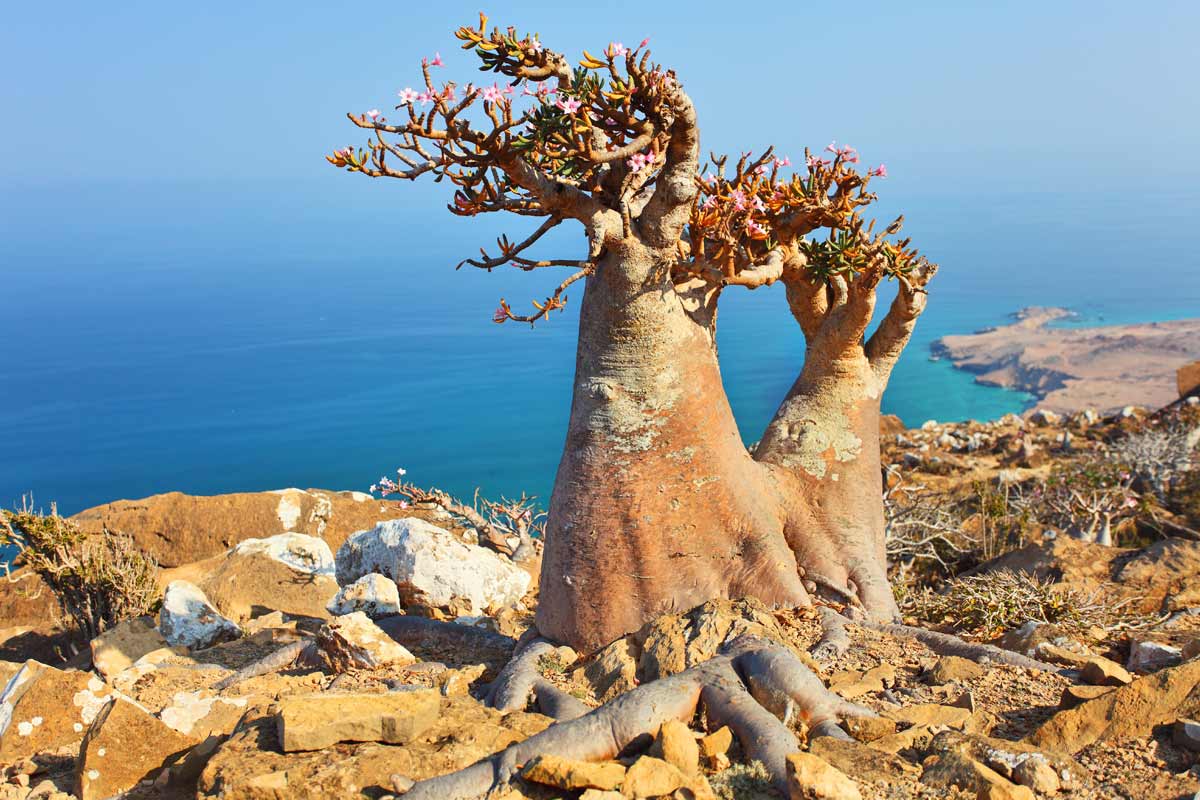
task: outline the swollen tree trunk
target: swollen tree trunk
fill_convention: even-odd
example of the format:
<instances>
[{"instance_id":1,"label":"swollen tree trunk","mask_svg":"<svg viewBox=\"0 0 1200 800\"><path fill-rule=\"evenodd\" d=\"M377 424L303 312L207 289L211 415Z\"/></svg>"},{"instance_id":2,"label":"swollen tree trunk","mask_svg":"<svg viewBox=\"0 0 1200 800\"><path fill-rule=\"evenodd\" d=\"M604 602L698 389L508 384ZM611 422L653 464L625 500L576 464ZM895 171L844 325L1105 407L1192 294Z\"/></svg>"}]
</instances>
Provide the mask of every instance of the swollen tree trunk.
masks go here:
<instances>
[{"instance_id":1,"label":"swollen tree trunk","mask_svg":"<svg viewBox=\"0 0 1200 800\"><path fill-rule=\"evenodd\" d=\"M879 382L860 344L851 358L817 358L812 345L805 368L752 457L743 444L721 382L714 337L715 296L676 290L667 280L654 280L655 254L639 245L608 255L588 282L582 303L572 413L551 503L536 625L544 636L592 652L661 614L685 610L713 598L752 596L774 606L808 605L811 590L863 607L877 618L891 618L895 608L886 579L878 440Z\"/></svg>"}]
</instances>

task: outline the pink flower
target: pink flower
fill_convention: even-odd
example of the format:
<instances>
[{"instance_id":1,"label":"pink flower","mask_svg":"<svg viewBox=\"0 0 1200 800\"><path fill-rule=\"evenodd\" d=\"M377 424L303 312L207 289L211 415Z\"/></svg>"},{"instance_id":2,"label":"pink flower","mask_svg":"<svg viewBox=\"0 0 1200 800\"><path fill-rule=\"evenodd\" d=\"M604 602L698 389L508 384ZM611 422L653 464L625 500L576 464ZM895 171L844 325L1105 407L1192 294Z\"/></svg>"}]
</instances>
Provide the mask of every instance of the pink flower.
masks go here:
<instances>
[{"instance_id":1,"label":"pink flower","mask_svg":"<svg viewBox=\"0 0 1200 800\"><path fill-rule=\"evenodd\" d=\"M485 102L497 102L503 98L503 94L498 85L493 84L493 86L484 88L481 92L482 98Z\"/></svg>"},{"instance_id":2,"label":"pink flower","mask_svg":"<svg viewBox=\"0 0 1200 800\"><path fill-rule=\"evenodd\" d=\"M614 58L622 57L628 54L629 50L620 42L614 42L609 44L609 55Z\"/></svg>"},{"instance_id":3,"label":"pink flower","mask_svg":"<svg viewBox=\"0 0 1200 800\"><path fill-rule=\"evenodd\" d=\"M435 52L435 56L429 65L435 67L443 67L444 65L439 52Z\"/></svg>"},{"instance_id":4,"label":"pink flower","mask_svg":"<svg viewBox=\"0 0 1200 800\"><path fill-rule=\"evenodd\" d=\"M765 164L760 164L754 168L754 173L758 175L763 175L767 173L767 168Z\"/></svg>"},{"instance_id":5,"label":"pink flower","mask_svg":"<svg viewBox=\"0 0 1200 800\"><path fill-rule=\"evenodd\" d=\"M879 166L868 170L868 176L877 176L881 178L885 178L888 177L888 172L885 164L880 164Z\"/></svg>"},{"instance_id":6,"label":"pink flower","mask_svg":"<svg viewBox=\"0 0 1200 800\"><path fill-rule=\"evenodd\" d=\"M451 86L447 86L443 94L443 98L450 103L456 99L456 92L455 88Z\"/></svg>"},{"instance_id":7,"label":"pink flower","mask_svg":"<svg viewBox=\"0 0 1200 800\"><path fill-rule=\"evenodd\" d=\"M746 229L749 234L754 235L761 235L766 233L766 229L752 219L748 219L746 222Z\"/></svg>"},{"instance_id":8,"label":"pink flower","mask_svg":"<svg viewBox=\"0 0 1200 800\"><path fill-rule=\"evenodd\" d=\"M537 39L533 39L528 49L531 54L539 54L544 50L542 43Z\"/></svg>"},{"instance_id":9,"label":"pink flower","mask_svg":"<svg viewBox=\"0 0 1200 800\"><path fill-rule=\"evenodd\" d=\"M370 109L366 114L366 116L373 120L377 119L380 115L380 111L377 109Z\"/></svg>"},{"instance_id":10,"label":"pink flower","mask_svg":"<svg viewBox=\"0 0 1200 800\"><path fill-rule=\"evenodd\" d=\"M395 473L400 477L402 477L407 474L406 470L402 468L398 468Z\"/></svg>"},{"instance_id":11,"label":"pink flower","mask_svg":"<svg viewBox=\"0 0 1200 800\"><path fill-rule=\"evenodd\" d=\"M647 46L650 40L649 36L641 41L638 47L638 50Z\"/></svg>"},{"instance_id":12,"label":"pink flower","mask_svg":"<svg viewBox=\"0 0 1200 800\"><path fill-rule=\"evenodd\" d=\"M436 99L436 95L428 91L424 91L419 93L417 98L421 103L426 105L432 102Z\"/></svg>"},{"instance_id":13,"label":"pink flower","mask_svg":"<svg viewBox=\"0 0 1200 800\"><path fill-rule=\"evenodd\" d=\"M370 493L374 493L378 491L378 489L377 485L373 484L372 484L369 489Z\"/></svg>"},{"instance_id":14,"label":"pink flower","mask_svg":"<svg viewBox=\"0 0 1200 800\"><path fill-rule=\"evenodd\" d=\"M648 151L645 153L636 153L628 159L627 163L631 171L635 173L640 171L645 168L652 168L654 164L655 158L653 151Z\"/></svg>"},{"instance_id":15,"label":"pink flower","mask_svg":"<svg viewBox=\"0 0 1200 800\"><path fill-rule=\"evenodd\" d=\"M710 210L717 205L717 199L715 196L709 195L702 204L701 208L706 211Z\"/></svg>"},{"instance_id":16,"label":"pink flower","mask_svg":"<svg viewBox=\"0 0 1200 800\"><path fill-rule=\"evenodd\" d=\"M418 93L411 88L407 87L397 94L400 98L402 104L410 104L418 99Z\"/></svg>"},{"instance_id":17,"label":"pink flower","mask_svg":"<svg viewBox=\"0 0 1200 800\"><path fill-rule=\"evenodd\" d=\"M571 98L557 100L557 106L562 110L568 113L574 113L578 111L581 106L581 102Z\"/></svg>"},{"instance_id":18,"label":"pink flower","mask_svg":"<svg viewBox=\"0 0 1200 800\"><path fill-rule=\"evenodd\" d=\"M836 141L830 143L830 144L826 146L825 150L832 153L837 154L839 153L839 149L837 148Z\"/></svg>"},{"instance_id":19,"label":"pink flower","mask_svg":"<svg viewBox=\"0 0 1200 800\"><path fill-rule=\"evenodd\" d=\"M402 509L408 509L409 505L408 501L404 500L400 500L402 501L399 501L399 507Z\"/></svg>"},{"instance_id":20,"label":"pink flower","mask_svg":"<svg viewBox=\"0 0 1200 800\"><path fill-rule=\"evenodd\" d=\"M514 93L514 89L512 85L507 85L501 90L504 95L511 95Z\"/></svg>"},{"instance_id":21,"label":"pink flower","mask_svg":"<svg viewBox=\"0 0 1200 800\"><path fill-rule=\"evenodd\" d=\"M775 166L782 167L791 166L792 162L790 161L790 157L786 156L782 159L776 158L774 162Z\"/></svg>"},{"instance_id":22,"label":"pink flower","mask_svg":"<svg viewBox=\"0 0 1200 800\"><path fill-rule=\"evenodd\" d=\"M814 168L820 166L827 166L832 162L814 155L810 155L807 160L807 166L810 168Z\"/></svg>"},{"instance_id":23,"label":"pink flower","mask_svg":"<svg viewBox=\"0 0 1200 800\"><path fill-rule=\"evenodd\" d=\"M502 306L497 308L495 312L494 311L493 321L499 323L505 322L508 317L508 311Z\"/></svg>"},{"instance_id":24,"label":"pink flower","mask_svg":"<svg viewBox=\"0 0 1200 800\"><path fill-rule=\"evenodd\" d=\"M735 209L740 211L746 209L746 194L741 190L736 190L731 193L731 198L734 202Z\"/></svg>"},{"instance_id":25,"label":"pink flower","mask_svg":"<svg viewBox=\"0 0 1200 800\"><path fill-rule=\"evenodd\" d=\"M754 208L760 212L766 212L766 207L761 198L755 197L753 202Z\"/></svg>"}]
</instances>

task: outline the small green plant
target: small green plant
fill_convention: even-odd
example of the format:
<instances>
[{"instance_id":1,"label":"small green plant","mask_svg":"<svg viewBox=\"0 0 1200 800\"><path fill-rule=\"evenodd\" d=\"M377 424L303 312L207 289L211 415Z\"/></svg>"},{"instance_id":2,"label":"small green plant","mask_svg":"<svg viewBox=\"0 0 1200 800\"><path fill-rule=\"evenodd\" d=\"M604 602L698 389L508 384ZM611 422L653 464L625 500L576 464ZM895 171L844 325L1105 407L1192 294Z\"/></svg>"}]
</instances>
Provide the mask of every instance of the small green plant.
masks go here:
<instances>
[{"instance_id":1,"label":"small green plant","mask_svg":"<svg viewBox=\"0 0 1200 800\"><path fill-rule=\"evenodd\" d=\"M90 640L122 620L142 615L152 610L159 596L155 578L158 567L153 559L140 551L129 536L105 530L99 534L87 535L73 523L58 515L55 508L47 515L34 512L27 504L21 511L0 511L0 546L13 546L17 552L14 563L40 576L56 597L60 607L83 637Z\"/></svg>"},{"instance_id":2,"label":"small green plant","mask_svg":"<svg viewBox=\"0 0 1200 800\"><path fill-rule=\"evenodd\" d=\"M759 760L747 764L735 764L710 778L711 787L721 800L775 800L778 796L772 785L770 776L763 764Z\"/></svg>"}]
</instances>

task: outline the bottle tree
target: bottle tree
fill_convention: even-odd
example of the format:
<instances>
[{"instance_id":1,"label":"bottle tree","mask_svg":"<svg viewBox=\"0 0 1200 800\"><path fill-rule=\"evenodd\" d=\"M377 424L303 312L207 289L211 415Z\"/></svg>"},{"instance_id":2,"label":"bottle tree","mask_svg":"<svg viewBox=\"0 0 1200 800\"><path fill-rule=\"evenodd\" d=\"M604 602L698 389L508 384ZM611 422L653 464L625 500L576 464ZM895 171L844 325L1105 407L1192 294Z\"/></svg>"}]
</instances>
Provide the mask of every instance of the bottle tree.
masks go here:
<instances>
[{"instance_id":1,"label":"bottle tree","mask_svg":"<svg viewBox=\"0 0 1200 800\"><path fill-rule=\"evenodd\" d=\"M371 135L365 147L339 149L327 158L335 166L373 177L415 180L425 176L454 185L450 212L464 217L501 211L541 220L532 233L462 263L479 269L567 270L551 295L524 314L501 299L494 321L535 323L565 305L568 288L582 289L572 411L549 511L536 624L542 635L589 653L665 612L686 610L713 598L752 596L776 606L806 605L818 594L880 621L897 613L886 574L878 430L881 394L926 302L925 286L936 269L899 237L901 219L879 229L863 217L885 168L861 169L855 149L833 145L794 164L771 151L702 163L697 111L674 72L652 62L645 42L630 49L617 42L573 64L532 35L488 27L482 14L478 27L461 27L456 35L492 75L478 85L439 81L440 57L422 62L423 86L403 90L394 114L350 114L351 121ZM722 385L715 335L718 305L724 293L771 285L780 282L806 347L804 363L756 447L746 449ZM586 250L572 258L542 257L532 252L543 235L563 223L579 223L586 234ZM869 333L879 283L887 277L899 283L898 295L876 329Z\"/></svg>"}]
</instances>

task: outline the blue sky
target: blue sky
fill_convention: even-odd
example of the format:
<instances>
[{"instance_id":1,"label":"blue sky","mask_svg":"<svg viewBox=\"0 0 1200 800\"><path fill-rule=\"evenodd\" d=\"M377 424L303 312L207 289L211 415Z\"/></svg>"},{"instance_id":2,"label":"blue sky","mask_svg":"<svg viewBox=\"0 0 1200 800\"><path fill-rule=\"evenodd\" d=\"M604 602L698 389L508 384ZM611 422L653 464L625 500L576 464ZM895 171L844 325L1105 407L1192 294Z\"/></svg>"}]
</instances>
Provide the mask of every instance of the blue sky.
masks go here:
<instances>
[{"instance_id":1,"label":"blue sky","mask_svg":"<svg viewBox=\"0 0 1200 800\"><path fill-rule=\"evenodd\" d=\"M947 189L1107 188L1200 178L1200 50L1193 39L1200 28L1200 2L928 2L790 3L746 0L710 11L688 3L605 2L586 12L566 3L495 3L486 9L497 22L540 31L545 42L571 54L650 36L656 58L675 68L700 108L705 146L733 152L774 142L788 154L835 139L856 145L870 163L883 160L906 190ZM439 49L449 61L446 75L464 82L477 73L452 36L453 28L476 17L477 3L374 3L349 12L336 3L264 2L189 4L132 1L116 3L9 4L0 34L0 96L6 123L0 127L0 180L20 185L136 177L152 181L326 181L334 178L321 153L352 138L344 112L388 107L398 88L418 80L418 59Z\"/></svg>"}]
</instances>

